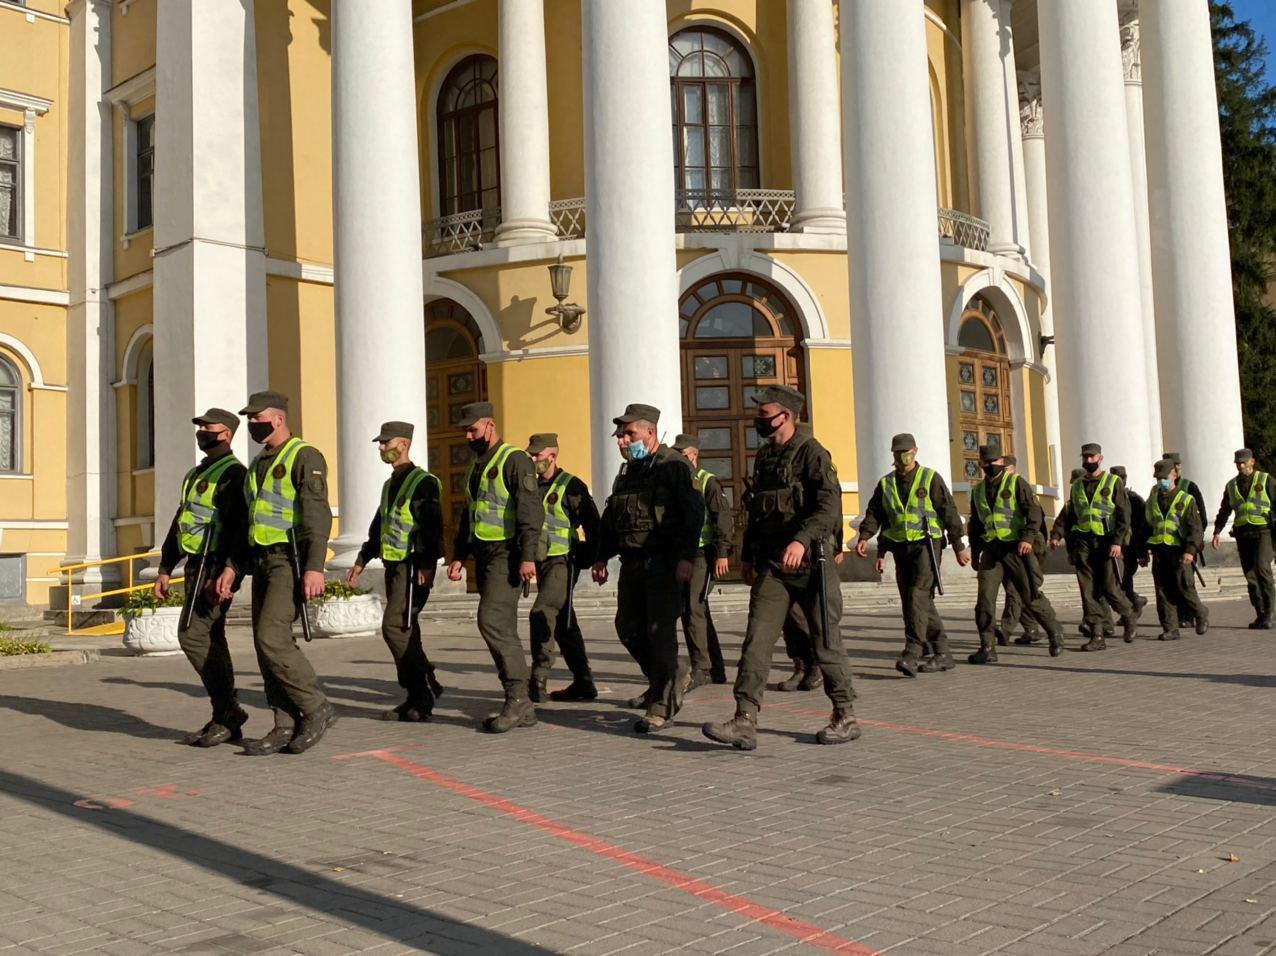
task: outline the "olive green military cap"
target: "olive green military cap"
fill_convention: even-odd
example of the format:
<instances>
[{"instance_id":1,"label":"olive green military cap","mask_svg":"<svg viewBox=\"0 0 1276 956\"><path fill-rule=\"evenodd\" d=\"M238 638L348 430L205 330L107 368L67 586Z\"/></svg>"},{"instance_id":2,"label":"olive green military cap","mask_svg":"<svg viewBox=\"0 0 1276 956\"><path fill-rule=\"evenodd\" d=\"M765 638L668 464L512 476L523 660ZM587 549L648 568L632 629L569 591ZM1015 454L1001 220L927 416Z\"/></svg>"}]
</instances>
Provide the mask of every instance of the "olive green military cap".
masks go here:
<instances>
[{"instance_id":1,"label":"olive green military cap","mask_svg":"<svg viewBox=\"0 0 1276 956\"><path fill-rule=\"evenodd\" d=\"M1153 471L1153 477L1159 480L1171 477L1176 464L1172 459L1164 458L1155 463Z\"/></svg>"},{"instance_id":2,"label":"olive green military cap","mask_svg":"<svg viewBox=\"0 0 1276 956\"><path fill-rule=\"evenodd\" d=\"M1176 465L1182 465L1182 457L1180 452L1163 452L1162 457L1163 460L1167 460Z\"/></svg>"},{"instance_id":3,"label":"olive green military cap","mask_svg":"<svg viewBox=\"0 0 1276 956\"><path fill-rule=\"evenodd\" d=\"M1089 442L1081 446L1080 454L1083 456L1092 455L1098 455L1102 453L1102 448L1099 443Z\"/></svg>"},{"instance_id":4,"label":"olive green military cap","mask_svg":"<svg viewBox=\"0 0 1276 956\"><path fill-rule=\"evenodd\" d=\"M980 445L979 448L979 457L982 462L991 462L1003 457L999 446Z\"/></svg>"},{"instance_id":5,"label":"olive green military cap","mask_svg":"<svg viewBox=\"0 0 1276 956\"><path fill-rule=\"evenodd\" d=\"M253 393L249 396L247 405L238 414L250 416L258 414L269 408L275 408L285 412L288 410L289 400L287 396L280 392L267 390Z\"/></svg>"},{"instance_id":6,"label":"olive green military cap","mask_svg":"<svg viewBox=\"0 0 1276 956\"><path fill-rule=\"evenodd\" d=\"M623 414L613 419L613 423L618 426L638 421L647 421L657 425L660 415L660 410L654 406L646 404L634 403L627 406Z\"/></svg>"},{"instance_id":7,"label":"olive green military cap","mask_svg":"<svg viewBox=\"0 0 1276 956\"><path fill-rule=\"evenodd\" d=\"M377 443L387 442L393 439L400 438L412 439L414 434L414 427L411 423L400 421L389 421L382 424L379 434L371 440Z\"/></svg>"},{"instance_id":8,"label":"olive green military cap","mask_svg":"<svg viewBox=\"0 0 1276 956\"><path fill-rule=\"evenodd\" d=\"M805 396L799 391L788 386L780 385L773 385L760 388L751 400L757 405L775 403L795 413L800 412L806 403Z\"/></svg>"},{"instance_id":9,"label":"olive green military cap","mask_svg":"<svg viewBox=\"0 0 1276 956\"><path fill-rule=\"evenodd\" d=\"M192 423L199 426L204 426L216 424L226 426L233 434L240 424L238 416L226 409L214 407L208 409L205 413L192 419Z\"/></svg>"},{"instance_id":10,"label":"olive green military cap","mask_svg":"<svg viewBox=\"0 0 1276 956\"><path fill-rule=\"evenodd\" d=\"M1017 466L1017 458L1013 455L1004 455L1003 457L1004 463L1008 466Z\"/></svg>"},{"instance_id":11,"label":"olive green military cap","mask_svg":"<svg viewBox=\"0 0 1276 956\"><path fill-rule=\"evenodd\" d=\"M672 449L679 452L689 449L699 449L699 439L689 434L681 433L676 436Z\"/></svg>"},{"instance_id":12,"label":"olive green military cap","mask_svg":"<svg viewBox=\"0 0 1276 956\"><path fill-rule=\"evenodd\" d=\"M891 443L891 452L910 451L918 446L914 437L911 433L901 433L894 436Z\"/></svg>"},{"instance_id":13,"label":"olive green military cap","mask_svg":"<svg viewBox=\"0 0 1276 956\"><path fill-rule=\"evenodd\" d=\"M1128 480L1128 475L1126 467L1121 465L1117 465L1109 468L1108 471L1124 480Z\"/></svg>"},{"instance_id":14,"label":"olive green military cap","mask_svg":"<svg viewBox=\"0 0 1276 956\"><path fill-rule=\"evenodd\" d=\"M458 427L467 428L480 420L495 417L492 403L485 401L464 404L461 410L461 415L457 423Z\"/></svg>"},{"instance_id":15,"label":"olive green military cap","mask_svg":"<svg viewBox=\"0 0 1276 956\"><path fill-rule=\"evenodd\" d=\"M1247 448L1238 449L1234 454L1234 463L1243 463L1253 460L1255 456L1252 450Z\"/></svg>"},{"instance_id":16,"label":"olive green military cap","mask_svg":"<svg viewBox=\"0 0 1276 956\"><path fill-rule=\"evenodd\" d=\"M530 455L537 454L549 448L557 448L559 444L559 439L557 433L537 433L530 436L528 443L527 452Z\"/></svg>"}]
</instances>

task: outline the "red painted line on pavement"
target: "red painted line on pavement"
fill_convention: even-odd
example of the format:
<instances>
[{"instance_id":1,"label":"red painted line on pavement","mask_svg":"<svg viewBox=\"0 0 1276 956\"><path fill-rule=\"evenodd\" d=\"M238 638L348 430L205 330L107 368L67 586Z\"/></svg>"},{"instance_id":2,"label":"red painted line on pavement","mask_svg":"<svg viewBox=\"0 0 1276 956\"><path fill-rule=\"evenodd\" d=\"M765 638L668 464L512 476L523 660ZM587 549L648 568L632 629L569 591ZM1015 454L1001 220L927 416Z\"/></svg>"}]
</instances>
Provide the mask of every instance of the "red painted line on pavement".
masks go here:
<instances>
[{"instance_id":1,"label":"red painted line on pavement","mask_svg":"<svg viewBox=\"0 0 1276 956\"><path fill-rule=\"evenodd\" d=\"M467 784L387 750L345 755L340 758L362 756L375 758L407 772L414 776L472 800L574 845L739 915L752 922L767 926L809 945L828 951L865 956L880 956L874 950L794 918L772 908L720 889L710 884L567 826L503 798Z\"/></svg>"}]
</instances>

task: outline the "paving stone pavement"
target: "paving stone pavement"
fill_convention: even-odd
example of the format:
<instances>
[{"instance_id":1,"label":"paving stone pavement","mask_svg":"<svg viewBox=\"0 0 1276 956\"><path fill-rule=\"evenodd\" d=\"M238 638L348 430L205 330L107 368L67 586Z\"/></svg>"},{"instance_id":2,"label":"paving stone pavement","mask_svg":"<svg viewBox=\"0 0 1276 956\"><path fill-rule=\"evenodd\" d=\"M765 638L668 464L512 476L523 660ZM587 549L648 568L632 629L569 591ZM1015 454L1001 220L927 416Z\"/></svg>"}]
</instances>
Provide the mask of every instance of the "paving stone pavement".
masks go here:
<instances>
[{"instance_id":1,"label":"paving stone pavement","mask_svg":"<svg viewBox=\"0 0 1276 956\"><path fill-rule=\"evenodd\" d=\"M0 951L55 953L590 953L839 951L914 954L1253 954L1276 951L1276 698L1276 632L1247 632L1248 606L1235 600L1215 605L1213 632L1168 645L1149 639L1051 660L1042 649L1005 648L1000 665L904 679L892 667L903 636L896 616L856 613L846 621L865 736L847 747L816 747L811 739L828 712L822 694L767 694L757 751L746 755L705 741L698 725L731 714L730 687L697 689L667 734L638 737L619 701L636 692L636 670L604 621L585 624L604 698L593 704L546 704L537 727L496 737L477 732L477 721L497 707L498 681L472 623L430 624L426 645L448 690L432 723L406 726L377 719L399 696L380 637L318 641L306 648L343 717L317 749L303 756L243 757L233 745L202 752L172 741L208 718L200 689L184 658L134 659L106 653L98 664L0 673ZM247 632L235 630L231 640L251 734L270 727ZM946 606L960 661L976 644L968 609ZM737 614L717 622L730 653L738 647L745 621ZM1062 611L1075 634L1076 608ZM784 676L780 650L772 679Z\"/></svg>"}]
</instances>

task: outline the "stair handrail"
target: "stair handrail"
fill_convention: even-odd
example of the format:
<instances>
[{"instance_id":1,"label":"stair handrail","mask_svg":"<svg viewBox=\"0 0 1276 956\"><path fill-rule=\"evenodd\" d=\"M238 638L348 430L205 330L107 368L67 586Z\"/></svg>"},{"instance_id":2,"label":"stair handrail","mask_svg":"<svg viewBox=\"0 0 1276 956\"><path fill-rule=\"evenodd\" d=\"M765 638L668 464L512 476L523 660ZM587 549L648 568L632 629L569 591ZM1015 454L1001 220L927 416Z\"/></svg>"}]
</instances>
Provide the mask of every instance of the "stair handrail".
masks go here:
<instances>
[{"instance_id":1,"label":"stair handrail","mask_svg":"<svg viewBox=\"0 0 1276 956\"><path fill-rule=\"evenodd\" d=\"M128 594L154 587L151 583L135 584L134 562L159 556L162 552L158 550L131 554L62 566L57 569L59 575L66 574L66 592L67 636L75 635L73 608L82 604L85 599L96 599L123 594ZM97 567L116 564L128 561L127 586L98 592L73 594L73 577L75 572ZM169 579L171 585L184 582L183 575Z\"/></svg>"}]
</instances>

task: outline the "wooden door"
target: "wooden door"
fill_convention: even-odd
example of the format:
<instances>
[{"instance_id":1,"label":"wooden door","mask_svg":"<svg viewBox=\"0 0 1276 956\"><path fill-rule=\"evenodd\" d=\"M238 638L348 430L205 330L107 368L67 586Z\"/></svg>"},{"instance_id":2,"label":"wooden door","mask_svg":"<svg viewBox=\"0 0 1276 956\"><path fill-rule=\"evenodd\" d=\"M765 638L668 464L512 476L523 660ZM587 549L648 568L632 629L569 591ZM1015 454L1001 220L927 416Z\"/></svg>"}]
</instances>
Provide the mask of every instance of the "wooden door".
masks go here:
<instances>
[{"instance_id":1,"label":"wooden door","mask_svg":"<svg viewBox=\"0 0 1276 956\"><path fill-rule=\"evenodd\" d=\"M959 334L958 379L959 422L963 456L962 477L972 483L982 479L978 448L982 445L997 447L1005 454L1014 454L1013 421L1010 388L1010 370L1003 329L997 316L984 300L976 297L964 315Z\"/></svg>"}]
</instances>

